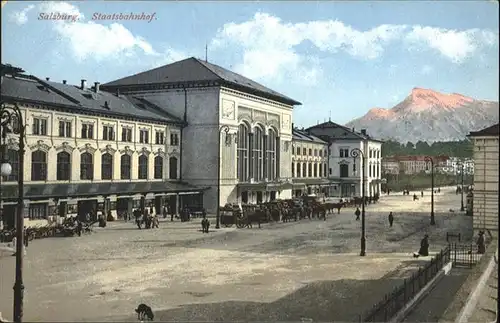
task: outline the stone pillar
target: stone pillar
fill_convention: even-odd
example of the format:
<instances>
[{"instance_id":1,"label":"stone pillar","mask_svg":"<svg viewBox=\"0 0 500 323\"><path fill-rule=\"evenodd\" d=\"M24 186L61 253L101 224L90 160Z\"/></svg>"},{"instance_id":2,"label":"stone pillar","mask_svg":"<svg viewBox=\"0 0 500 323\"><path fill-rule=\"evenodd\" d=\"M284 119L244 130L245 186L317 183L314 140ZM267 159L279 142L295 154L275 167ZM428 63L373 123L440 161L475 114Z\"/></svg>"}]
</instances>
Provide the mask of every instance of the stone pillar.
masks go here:
<instances>
[{"instance_id":1,"label":"stone pillar","mask_svg":"<svg viewBox=\"0 0 500 323\"><path fill-rule=\"evenodd\" d=\"M248 151L248 156L249 160L248 164L249 169L248 173L249 175L249 179L250 179L254 178L253 169L253 134L251 133L249 133L249 139L248 144L249 142Z\"/></svg>"},{"instance_id":2,"label":"stone pillar","mask_svg":"<svg viewBox=\"0 0 500 323\"><path fill-rule=\"evenodd\" d=\"M268 135L264 135L263 138L263 177L264 179L268 178L267 169L267 165L269 161L267 159L267 147Z\"/></svg>"},{"instance_id":3,"label":"stone pillar","mask_svg":"<svg viewBox=\"0 0 500 323\"><path fill-rule=\"evenodd\" d=\"M179 194L176 194L176 204L175 215L177 216L179 215L180 205L180 198Z\"/></svg>"},{"instance_id":4,"label":"stone pillar","mask_svg":"<svg viewBox=\"0 0 500 323\"><path fill-rule=\"evenodd\" d=\"M280 165L281 155L281 144L280 137L277 137L276 140L276 178L279 179L280 177L280 169L281 163ZM307 176L307 173L306 174Z\"/></svg>"}]
</instances>

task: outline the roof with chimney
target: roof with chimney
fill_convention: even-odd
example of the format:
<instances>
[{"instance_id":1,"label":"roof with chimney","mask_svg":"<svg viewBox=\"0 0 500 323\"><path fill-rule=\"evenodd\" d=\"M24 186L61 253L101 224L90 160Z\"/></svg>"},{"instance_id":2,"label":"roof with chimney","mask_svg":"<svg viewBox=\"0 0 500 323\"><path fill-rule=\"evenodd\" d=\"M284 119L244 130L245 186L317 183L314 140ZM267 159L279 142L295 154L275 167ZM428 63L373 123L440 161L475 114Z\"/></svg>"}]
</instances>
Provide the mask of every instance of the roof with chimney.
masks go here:
<instances>
[{"instance_id":1,"label":"roof with chimney","mask_svg":"<svg viewBox=\"0 0 500 323\"><path fill-rule=\"evenodd\" d=\"M327 142L311 134L304 130L295 128L292 131L292 140L297 141L301 141L314 143L318 144L327 145Z\"/></svg>"},{"instance_id":2,"label":"roof with chimney","mask_svg":"<svg viewBox=\"0 0 500 323\"><path fill-rule=\"evenodd\" d=\"M282 103L290 105L301 105L301 103L266 87L250 79L219 66L193 57L186 59L143 72L106 83L101 86L106 89L113 92L118 89L127 88L136 89L146 85L173 84L182 84L186 85L195 83L199 86L206 83L219 84L226 87L273 100Z\"/></svg>"},{"instance_id":3,"label":"roof with chimney","mask_svg":"<svg viewBox=\"0 0 500 323\"><path fill-rule=\"evenodd\" d=\"M325 140L339 140L366 140L379 142L383 142L383 141L370 136L366 131L366 129L363 129L359 132L354 129L335 123L331 121L329 121L307 128L306 131Z\"/></svg>"},{"instance_id":4,"label":"roof with chimney","mask_svg":"<svg viewBox=\"0 0 500 323\"><path fill-rule=\"evenodd\" d=\"M3 76L1 91L2 100L20 103L46 105L50 108L61 109L65 111L77 113L93 113L113 117L125 117L163 123L183 124L182 120L174 116L167 111L167 107L161 107L144 99L138 99L133 96L115 95L104 91L100 91L98 87L89 88L78 86L54 82L47 80L43 80L31 75L18 75L14 76Z\"/></svg>"},{"instance_id":5,"label":"roof with chimney","mask_svg":"<svg viewBox=\"0 0 500 323\"><path fill-rule=\"evenodd\" d=\"M500 130L500 124L498 123L496 124L481 130L473 132L469 132L471 133L467 136L474 137L493 136L499 136Z\"/></svg>"}]
</instances>

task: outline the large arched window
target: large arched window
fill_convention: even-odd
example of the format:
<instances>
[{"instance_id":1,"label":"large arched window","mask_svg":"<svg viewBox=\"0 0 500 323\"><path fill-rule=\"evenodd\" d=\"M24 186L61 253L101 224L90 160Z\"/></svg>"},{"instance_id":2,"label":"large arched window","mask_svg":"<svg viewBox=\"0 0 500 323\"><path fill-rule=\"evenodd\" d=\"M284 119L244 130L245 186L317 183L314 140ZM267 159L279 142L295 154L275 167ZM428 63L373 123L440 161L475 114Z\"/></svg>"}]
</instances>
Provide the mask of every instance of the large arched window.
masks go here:
<instances>
[{"instance_id":1,"label":"large arched window","mask_svg":"<svg viewBox=\"0 0 500 323\"><path fill-rule=\"evenodd\" d=\"M16 181L18 180L19 168L19 154L17 150L9 149L8 148L7 155L7 159L12 168L11 175L2 177L3 182L4 181ZM0 151L0 160L3 160L2 151Z\"/></svg>"},{"instance_id":2,"label":"large arched window","mask_svg":"<svg viewBox=\"0 0 500 323\"><path fill-rule=\"evenodd\" d=\"M239 182L244 182L248 180L248 137L249 139L248 132L248 127L244 124L240 124L238 130L238 134L237 157L237 173Z\"/></svg>"},{"instance_id":3,"label":"large arched window","mask_svg":"<svg viewBox=\"0 0 500 323\"><path fill-rule=\"evenodd\" d=\"M32 164L31 169L32 167L32 176L31 180L34 181L42 181L47 179L47 155L44 151L38 150L33 152L32 153Z\"/></svg>"},{"instance_id":4,"label":"large arched window","mask_svg":"<svg viewBox=\"0 0 500 323\"><path fill-rule=\"evenodd\" d=\"M314 163L313 168L314 173L313 176L316 177L318 176L318 170L317 165L318 164Z\"/></svg>"},{"instance_id":5,"label":"large arched window","mask_svg":"<svg viewBox=\"0 0 500 323\"><path fill-rule=\"evenodd\" d=\"M177 179L177 171L178 161L176 157L170 157L169 160L169 179Z\"/></svg>"},{"instance_id":6,"label":"large arched window","mask_svg":"<svg viewBox=\"0 0 500 323\"><path fill-rule=\"evenodd\" d=\"M161 156L156 156L154 159L154 179L162 179L163 177L163 157Z\"/></svg>"},{"instance_id":7,"label":"large arched window","mask_svg":"<svg viewBox=\"0 0 500 323\"><path fill-rule=\"evenodd\" d=\"M299 163L297 163L296 167L296 171L297 177L301 177L301 164Z\"/></svg>"},{"instance_id":8,"label":"large arched window","mask_svg":"<svg viewBox=\"0 0 500 323\"><path fill-rule=\"evenodd\" d=\"M148 156L147 156L143 154L139 156L138 160L139 166L138 179L147 179L148 177Z\"/></svg>"},{"instance_id":9,"label":"large arched window","mask_svg":"<svg viewBox=\"0 0 500 323\"><path fill-rule=\"evenodd\" d=\"M263 145L264 135L262 128L256 127L254 130L253 142L252 153L253 177L255 181L261 181L263 178Z\"/></svg>"},{"instance_id":10,"label":"large arched window","mask_svg":"<svg viewBox=\"0 0 500 323\"><path fill-rule=\"evenodd\" d=\"M369 167L369 177L372 177L372 165L370 162ZM371 154L371 149L370 152Z\"/></svg>"},{"instance_id":11,"label":"large arched window","mask_svg":"<svg viewBox=\"0 0 500 323\"><path fill-rule=\"evenodd\" d=\"M295 177L295 163L292 162L291 165L291 169L292 177Z\"/></svg>"},{"instance_id":12,"label":"large arched window","mask_svg":"<svg viewBox=\"0 0 500 323\"><path fill-rule=\"evenodd\" d=\"M328 175L327 170L327 166L326 162L323 166L323 171L324 177L327 177Z\"/></svg>"},{"instance_id":13,"label":"large arched window","mask_svg":"<svg viewBox=\"0 0 500 323\"><path fill-rule=\"evenodd\" d=\"M57 153L57 180L70 180L71 168L71 157L69 153L64 151Z\"/></svg>"},{"instance_id":14,"label":"large arched window","mask_svg":"<svg viewBox=\"0 0 500 323\"><path fill-rule=\"evenodd\" d=\"M306 165L308 164L304 163L302 165L302 177L307 177L307 167Z\"/></svg>"},{"instance_id":15,"label":"large arched window","mask_svg":"<svg viewBox=\"0 0 500 323\"><path fill-rule=\"evenodd\" d=\"M323 173L322 175L322 171L323 169L322 164L318 164L318 176L321 177L322 177Z\"/></svg>"},{"instance_id":16,"label":"large arched window","mask_svg":"<svg viewBox=\"0 0 500 323\"><path fill-rule=\"evenodd\" d=\"M92 180L94 171L93 173L94 168L93 161L93 157L91 153L86 152L81 154L80 171L80 179L83 180Z\"/></svg>"},{"instance_id":17,"label":"large arched window","mask_svg":"<svg viewBox=\"0 0 500 323\"><path fill-rule=\"evenodd\" d=\"M121 156L120 161L120 178L123 179L131 179L131 156L127 154L125 154Z\"/></svg>"},{"instance_id":18,"label":"large arched window","mask_svg":"<svg viewBox=\"0 0 500 323\"><path fill-rule=\"evenodd\" d=\"M276 167L280 167L276 165L276 141L277 135L275 131L271 129L268 132L267 140L266 155L266 165L267 171L266 169L268 179L273 180L276 178Z\"/></svg>"},{"instance_id":19,"label":"large arched window","mask_svg":"<svg viewBox=\"0 0 500 323\"><path fill-rule=\"evenodd\" d=\"M106 180L110 180L112 179L113 169L113 157L110 153L106 153L102 155L101 177L101 179Z\"/></svg>"},{"instance_id":20,"label":"large arched window","mask_svg":"<svg viewBox=\"0 0 500 323\"><path fill-rule=\"evenodd\" d=\"M312 163L308 163L308 177L312 177L313 173L312 175L313 166L312 168Z\"/></svg>"}]
</instances>

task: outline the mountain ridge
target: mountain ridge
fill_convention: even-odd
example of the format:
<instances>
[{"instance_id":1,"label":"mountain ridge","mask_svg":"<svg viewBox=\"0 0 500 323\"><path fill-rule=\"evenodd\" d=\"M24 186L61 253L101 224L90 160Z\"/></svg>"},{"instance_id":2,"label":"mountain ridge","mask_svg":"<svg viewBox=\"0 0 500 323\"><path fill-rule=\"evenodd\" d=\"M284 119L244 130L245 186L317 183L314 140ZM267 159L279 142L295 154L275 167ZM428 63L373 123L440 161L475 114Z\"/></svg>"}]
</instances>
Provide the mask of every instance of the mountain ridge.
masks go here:
<instances>
[{"instance_id":1,"label":"mountain ridge","mask_svg":"<svg viewBox=\"0 0 500 323\"><path fill-rule=\"evenodd\" d=\"M470 131L476 131L498 123L499 117L498 109L499 103L495 101L480 100L457 93L443 93L430 89L419 87L414 87L406 98L391 108L376 107L371 109L363 116L346 123L345 126L358 129L366 129L371 136L385 140L389 139L404 142L410 141L414 142L419 140L429 142L463 140Z\"/></svg>"}]
</instances>

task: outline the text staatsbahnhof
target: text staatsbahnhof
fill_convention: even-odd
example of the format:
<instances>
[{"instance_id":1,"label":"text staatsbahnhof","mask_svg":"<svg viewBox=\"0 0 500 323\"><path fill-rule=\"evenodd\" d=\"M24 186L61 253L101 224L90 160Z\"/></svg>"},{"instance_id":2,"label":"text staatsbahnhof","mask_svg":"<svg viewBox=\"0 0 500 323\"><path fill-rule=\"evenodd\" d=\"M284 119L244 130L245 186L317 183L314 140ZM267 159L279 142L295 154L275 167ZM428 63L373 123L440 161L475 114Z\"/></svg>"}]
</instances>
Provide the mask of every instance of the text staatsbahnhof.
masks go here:
<instances>
[{"instance_id":1,"label":"text staatsbahnhof","mask_svg":"<svg viewBox=\"0 0 500 323\"><path fill-rule=\"evenodd\" d=\"M151 22L154 18L155 20L156 13L147 14L143 12L139 14L140 13L121 13L105 14L97 12L95 12L92 16L92 20L139 20Z\"/></svg>"}]
</instances>

